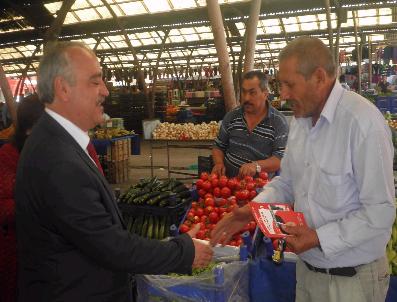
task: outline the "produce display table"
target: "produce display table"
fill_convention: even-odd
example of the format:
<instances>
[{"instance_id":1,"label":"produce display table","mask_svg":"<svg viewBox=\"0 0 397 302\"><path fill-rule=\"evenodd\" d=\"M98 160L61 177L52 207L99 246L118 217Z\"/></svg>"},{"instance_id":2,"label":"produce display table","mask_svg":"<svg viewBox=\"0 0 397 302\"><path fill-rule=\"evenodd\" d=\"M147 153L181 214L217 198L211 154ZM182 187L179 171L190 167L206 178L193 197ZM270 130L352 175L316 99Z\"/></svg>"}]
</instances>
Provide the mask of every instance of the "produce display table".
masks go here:
<instances>
[{"instance_id":1,"label":"produce display table","mask_svg":"<svg viewBox=\"0 0 397 302\"><path fill-rule=\"evenodd\" d=\"M153 149L166 149L167 155L167 164L166 168L168 172L168 178L170 178L171 174L175 174L188 176L190 177L180 178L178 179L192 179L197 178L197 173L193 173L178 171L175 170L175 167L171 167L170 160L170 149L182 149L180 148L187 149L210 149L214 142L214 140L168 140L150 139L150 155L151 173L151 177L153 177Z\"/></svg>"}]
</instances>

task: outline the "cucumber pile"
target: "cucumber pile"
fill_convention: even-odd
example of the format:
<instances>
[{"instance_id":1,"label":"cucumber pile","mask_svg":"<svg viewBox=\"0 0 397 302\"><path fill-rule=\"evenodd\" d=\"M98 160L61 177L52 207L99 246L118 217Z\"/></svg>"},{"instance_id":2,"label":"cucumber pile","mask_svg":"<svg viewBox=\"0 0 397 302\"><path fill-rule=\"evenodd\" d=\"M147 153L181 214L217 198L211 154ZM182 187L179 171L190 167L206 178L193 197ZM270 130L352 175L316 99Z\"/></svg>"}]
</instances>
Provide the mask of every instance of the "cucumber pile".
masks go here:
<instances>
[{"instance_id":1,"label":"cucumber pile","mask_svg":"<svg viewBox=\"0 0 397 302\"><path fill-rule=\"evenodd\" d=\"M158 180L155 176L154 178L143 179L137 184L129 188L120 198L119 202L124 203L138 205L144 205L164 207L170 206L174 206L183 202L191 196L189 189L181 182L175 179L171 179L163 181Z\"/></svg>"},{"instance_id":2,"label":"cucumber pile","mask_svg":"<svg viewBox=\"0 0 397 302\"><path fill-rule=\"evenodd\" d=\"M171 224L171 217L167 216L142 215L142 216L133 217L133 216L126 218L127 230L131 233L133 233L145 238L156 239L160 240L165 238L169 236L170 232L169 231Z\"/></svg>"},{"instance_id":3,"label":"cucumber pile","mask_svg":"<svg viewBox=\"0 0 397 302\"><path fill-rule=\"evenodd\" d=\"M176 231L183 216L186 212L191 200L191 192L183 183L175 179L160 181L155 177L153 178L143 179L137 184L130 187L125 193L120 196L119 203L120 210L122 211L127 228L129 232L151 239L162 239L170 235L170 228L173 224Z\"/></svg>"}]
</instances>

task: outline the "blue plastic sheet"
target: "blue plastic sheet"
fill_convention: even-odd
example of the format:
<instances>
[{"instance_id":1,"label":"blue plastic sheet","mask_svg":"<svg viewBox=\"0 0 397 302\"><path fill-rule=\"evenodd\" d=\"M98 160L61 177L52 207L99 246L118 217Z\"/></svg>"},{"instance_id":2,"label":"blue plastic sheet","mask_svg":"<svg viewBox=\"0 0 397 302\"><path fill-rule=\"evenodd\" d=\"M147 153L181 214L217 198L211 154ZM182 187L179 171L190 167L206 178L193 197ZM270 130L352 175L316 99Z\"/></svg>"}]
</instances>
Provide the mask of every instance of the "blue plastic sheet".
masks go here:
<instances>
[{"instance_id":1,"label":"blue plastic sheet","mask_svg":"<svg viewBox=\"0 0 397 302\"><path fill-rule=\"evenodd\" d=\"M291 262L285 262L280 265L276 265L270 260L263 257L251 262L249 270L250 280L250 301L255 302L291 302L295 300L295 286L296 282L295 271L295 263Z\"/></svg>"}]
</instances>

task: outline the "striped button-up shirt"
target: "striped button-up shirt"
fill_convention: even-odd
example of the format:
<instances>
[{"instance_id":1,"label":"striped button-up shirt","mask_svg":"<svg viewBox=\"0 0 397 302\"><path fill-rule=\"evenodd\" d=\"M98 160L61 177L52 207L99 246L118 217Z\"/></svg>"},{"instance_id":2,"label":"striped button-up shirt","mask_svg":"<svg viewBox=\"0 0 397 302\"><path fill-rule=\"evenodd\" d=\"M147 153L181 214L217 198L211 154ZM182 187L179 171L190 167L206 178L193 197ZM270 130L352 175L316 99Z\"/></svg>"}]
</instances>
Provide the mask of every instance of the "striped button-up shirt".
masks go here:
<instances>
[{"instance_id":1,"label":"striped button-up shirt","mask_svg":"<svg viewBox=\"0 0 397 302\"><path fill-rule=\"evenodd\" d=\"M218 135L215 141L214 147L218 148L224 152L224 162L226 169L226 174L230 177L238 175L239 169L243 164L259 160L263 160L273 156L280 158L283 157L288 135L288 124L285 117L278 111L269 105L268 115L250 132L244 117L244 113L242 107L236 108L225 115Z\"/></svg>"}]
</instances>

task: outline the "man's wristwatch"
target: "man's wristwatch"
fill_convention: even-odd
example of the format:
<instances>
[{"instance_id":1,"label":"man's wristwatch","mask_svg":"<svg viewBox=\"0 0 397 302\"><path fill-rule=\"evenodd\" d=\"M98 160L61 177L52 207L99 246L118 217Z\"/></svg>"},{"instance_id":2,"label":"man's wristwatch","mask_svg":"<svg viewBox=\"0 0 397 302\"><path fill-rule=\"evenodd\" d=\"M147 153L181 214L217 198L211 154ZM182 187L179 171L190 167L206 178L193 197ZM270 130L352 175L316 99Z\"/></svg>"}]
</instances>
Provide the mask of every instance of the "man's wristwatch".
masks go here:
<instances>
[{"instance_id":1,"label":"man's wristwatch","mask_svg":"<svg viewBox=\"0 0 397 302\"><path fill-rule=\"evenodd\" d=\"M259 166L258 162L255 161L253 162L256 166L256 172L259 173L260 173L262 169L260 165Z\"/></svg>"}]
</instances>

